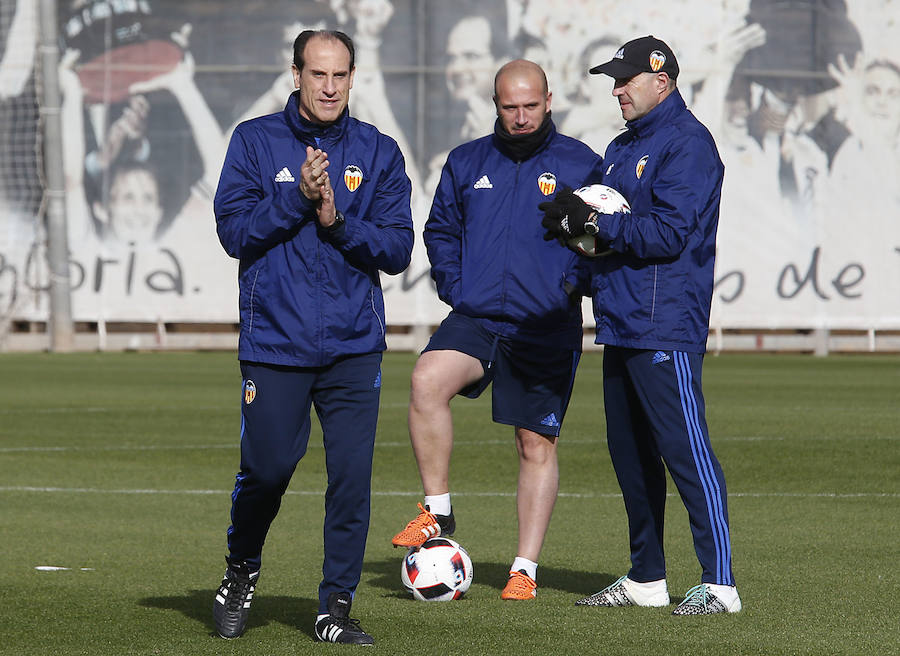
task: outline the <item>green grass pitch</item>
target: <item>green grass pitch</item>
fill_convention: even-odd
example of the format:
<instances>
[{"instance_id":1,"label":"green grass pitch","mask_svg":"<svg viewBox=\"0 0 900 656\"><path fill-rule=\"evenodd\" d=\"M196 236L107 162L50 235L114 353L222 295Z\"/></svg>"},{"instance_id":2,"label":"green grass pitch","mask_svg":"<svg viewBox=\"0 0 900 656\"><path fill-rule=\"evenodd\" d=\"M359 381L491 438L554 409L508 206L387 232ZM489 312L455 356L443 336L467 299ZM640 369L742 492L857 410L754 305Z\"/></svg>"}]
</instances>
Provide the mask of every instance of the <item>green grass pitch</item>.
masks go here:
<instances>
[{"instance_id":1,"label":"green grass pitch","mask_svg":"<svg viewBox=\"0 0 900 656\"><path fill-rule=\"evenodd\" d=\"M676 619L668 609L574 608L573 601L604 586L628 570L628 550L624 511L605 445L599 353L585 354L560 444L561 492L539 565L539 593L535 603L502 602L499 597L516 544L515 497L517 466L511 428L490 423L490 398L454 400L456 436L451 482L460 541L472 555L476 572L471 590L461 601L434 605L413 601L399 583L400 550L390 547L390 537L412 517L422 493L405 425L412 354L387 354L383 367L382 409L375 456L372 517L363 576L353 610L383 654L887 654L900 652L900 356L725 355L706 358L704 381L711 434L728 483L735 572L745 611L736 615ZM246 654L276 656L354 649L313 643L312 626L320 571L324 455L317 426L267 541L261 578L245 637L230 642L212 637L211 596L222 575L231 490L238 463L240 376L234 353L126 353L118 354L0 354L0 536L0 655ZM686 516L670 481L666 534L670 590L677 601L700 579Z\"/></svg>"}]
</instances>

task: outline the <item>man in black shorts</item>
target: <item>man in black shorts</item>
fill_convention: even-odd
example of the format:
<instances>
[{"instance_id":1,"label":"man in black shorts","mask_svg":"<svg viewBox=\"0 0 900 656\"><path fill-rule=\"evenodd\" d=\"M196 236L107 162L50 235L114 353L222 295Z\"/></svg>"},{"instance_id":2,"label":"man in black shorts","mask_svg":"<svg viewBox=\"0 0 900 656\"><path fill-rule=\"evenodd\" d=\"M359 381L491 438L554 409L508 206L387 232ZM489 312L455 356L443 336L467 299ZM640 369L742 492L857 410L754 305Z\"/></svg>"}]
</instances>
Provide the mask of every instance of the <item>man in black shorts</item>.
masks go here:
<instances>
[{"instance_id":1,"label":"man in black shorts","mask_svg":"<svg viewBox=\"0 0 900 656\"><path fill-rule=\"evenodd\" d=\"M474 399L492 382L493 421L514 426L520 467L517 500L519 534L518 549L502 599L527 600L535 599L537 562L558 490L557 439L570 397L583 338L580 294L575 293L577 255L543 239L538 204L562 186L577 187L600 170L601 158L579 141L558 133L550 117L551 96L543 70L532 62L517 60L505 64L496 75L494 100L498 115L494 133L453 149L446 162L423 234L438 294L453 310L438 329L413 368L408 426L426 498L418 516L393 538L394 546L417 547L430 537L452 535L456 527L449 494L449 469L453 435L450 401L457 393Z\"/></svg>"}]
</instances>

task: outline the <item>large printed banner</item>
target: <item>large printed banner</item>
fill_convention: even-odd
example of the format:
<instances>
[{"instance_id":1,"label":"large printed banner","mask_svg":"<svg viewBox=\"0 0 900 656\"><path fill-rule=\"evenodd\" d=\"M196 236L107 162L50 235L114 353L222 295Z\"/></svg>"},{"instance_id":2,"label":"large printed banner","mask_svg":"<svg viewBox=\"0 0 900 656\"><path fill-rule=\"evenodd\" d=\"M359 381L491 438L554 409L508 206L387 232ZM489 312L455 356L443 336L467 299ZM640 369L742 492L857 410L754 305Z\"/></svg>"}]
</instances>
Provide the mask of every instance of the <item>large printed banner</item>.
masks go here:
<instances>
[{"instance_id":1,"label":"large printed banner","mask_svg":"<svg viewBox=\"0 0 900 656\"><path fill-rule=\"evenodd\" d=\"M713 132L726 167L718 242L717 281L711 322L723 328L900 328L900 24L900 0L673 0L663 3L624 3L613 0L443 0L232 0L190 3L171 0L60 0L59 17L64 164L74 316L79 321L237 322L236 262L226 256L217 242L211 201L232 127L247 118L281 110L291 90L291 43L302 28L340 28L353 36L359 51L350 112L398 139L412 184L417 241L412 264L404 274L382 278L391 324L437 324L448 311L434 293L421 234L440 170L449 148L492 131L495 113L491 97L494 71L512 57L525 57L541 63L549 75L554 120L561 131L584 140L600 154L624 125L608 77L587 75L588 68L610 58L625 40L651 33L670 42L682 65L678 85L692 110ZM37 127L39 89L34 72L37 22L33 0L3 3L0 25L0 318L47 319L45 235L40 225L40 142Z\"/></svg>"}]
</instances>

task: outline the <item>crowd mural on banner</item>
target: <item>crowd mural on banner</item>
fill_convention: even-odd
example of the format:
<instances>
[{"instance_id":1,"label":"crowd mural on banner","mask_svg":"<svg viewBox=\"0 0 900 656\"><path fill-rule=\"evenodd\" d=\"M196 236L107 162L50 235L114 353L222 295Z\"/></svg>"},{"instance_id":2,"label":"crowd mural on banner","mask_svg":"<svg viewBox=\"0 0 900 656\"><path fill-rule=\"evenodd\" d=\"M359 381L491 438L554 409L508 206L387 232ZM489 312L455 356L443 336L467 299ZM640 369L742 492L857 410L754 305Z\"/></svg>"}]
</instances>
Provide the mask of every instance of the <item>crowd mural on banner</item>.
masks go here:
<instances>
[{"instance_id":1,"label":"crowd mural on banner","mask_svg":"<svg viewBox=\"0 0 900 656\"><path fill-rule=\"evenodd\" d=\"M712 326L728 328L900 328L900 64L900 0L676 0L639 7L611 0L488 0L447 3L434 0L344 0L184 3L171 0L62 0L58 2L64 161L73 306L75 320L236 322L236 264L225 255L216 238L211 199L230 134L241 120L281 110L293 87L290 66L292 41L302 29L327 27L346 30L358 48L351 113L398 140L411 182L417 241L409 270L382 280L390 323L435 325L447 311L434 292L421 234L442 165L450 148L494 130L493 74L505 60L521 56L539 63L549 74L554 119L562 132L582 140L599 153L625 125L611 97L611 80L586 73L629 38L651 33L671 43L685 72L677 82L690 108L712 130L725 165ZM41 226L39 141L14 149L38 118L36 2L6 2L0 21L0 316L28 320L47 319L45 235Z\"/></svg>"}]
</instances>

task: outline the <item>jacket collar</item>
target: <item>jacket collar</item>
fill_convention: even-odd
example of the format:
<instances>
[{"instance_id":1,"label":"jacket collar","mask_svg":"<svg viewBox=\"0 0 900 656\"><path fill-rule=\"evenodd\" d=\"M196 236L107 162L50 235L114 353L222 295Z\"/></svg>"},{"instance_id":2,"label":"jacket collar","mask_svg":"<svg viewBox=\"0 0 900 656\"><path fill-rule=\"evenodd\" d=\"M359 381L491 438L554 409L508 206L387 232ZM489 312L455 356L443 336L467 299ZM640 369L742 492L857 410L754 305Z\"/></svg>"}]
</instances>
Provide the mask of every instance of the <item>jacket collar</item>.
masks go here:
<instances>
[{"instance_id":1,"label":"jacket collar","mask_svg":"<svg viewBox=\"0 0 900 656\"><path fill-rule=\"evenodd\" d=\"M499 118L495 122L495 128L493 136L493 142L496 148L512 160L518 162L525 161L532 158L536 154L545 149L557 134L556 127L550 112L547 113L537 131L526 135L518 136L511 135L503 128Z\"/></svg>"},{"instance_id":2,"label":"jacket collar","mask_svg":"<svg viewBox=\"0 0 900 656\"><path fill-rule=\"evenodd\" d=\"M283 114L286 122L297 139L304 143L311 145L317 144L321 140L334 143L343 136L348 124L349 108L345 108L341 115L335 122L323 125L314 123L302 117L299 112L299 90L295 90L288 99Z\"/></svg>"},{"instance_id":3,"label":"jacket collar","mask_svg":"<svg viewBox=\"0 0 900 656\"><path fill-rule=\"evenodd\" d=\"M626 122L626 128L636 134L643 134L655 132L660 126L665 125L686 109L686 105L677 87L673 92L647 114L643 117Z\"/></svg>"}]
</instances>

